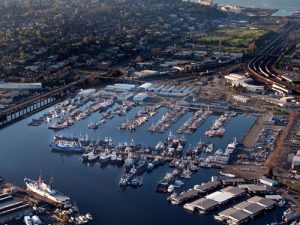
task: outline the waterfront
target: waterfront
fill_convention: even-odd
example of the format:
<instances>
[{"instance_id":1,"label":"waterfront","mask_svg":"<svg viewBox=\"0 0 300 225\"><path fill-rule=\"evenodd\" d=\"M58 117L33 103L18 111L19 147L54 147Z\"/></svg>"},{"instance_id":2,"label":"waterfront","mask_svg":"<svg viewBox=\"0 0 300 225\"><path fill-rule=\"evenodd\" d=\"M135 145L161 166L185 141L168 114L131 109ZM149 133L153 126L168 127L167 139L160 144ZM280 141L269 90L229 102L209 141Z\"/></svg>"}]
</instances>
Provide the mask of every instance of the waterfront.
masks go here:
<instances>
[{"instance_id":1,"label":"waterfront","mask_svg":"<svg viewBox=\"0 0 300 225\"><path fill-rule=\"evenodd\" d=\"M287 16L293 13L298 10L300 10L300 1L296 0L287 0L283 2L282 0L267 0L263 1L253 0L216 0L213 2L220 4L228 4L245 7L256 8L272 9L276 9L280 10L273 15L280 16Z\"/></svg>"},{"instance_id":2,"label":"waterfront","mask_svg":"<svg viewBox=\"0 0 300 225\"><path fill-rule=\"evenodd\" d=\"M82 212L91 212L94 218L93 224L111 224L115 225L122 224L143 224L147 225L158 224L184 224L187 220L191 224L219 224L212 220L212 215L206 216L192 215L187 213L180 207L171 206L166 199L167 195L155 193L155 187L158 181L163 177L166 172L172 170L167 166L157 168L151 173L144 175L144 185L137 189L128 188L125 192L119 188L118 183L123 170L109 165L101 169L99 164L89 167L81 163L80 155L64 156L50 151L49 144L55 133L47 128L48 125L44 124L38 127L28 127L27 124L31 121L32 116L5 129L0 132L1 153L0 164L1 176L19 186L24 186L23 180L25 176L35 179L42 170L42 175L48 180L53 175L55 188L69 195L78 205ZM152 134L146 130L151 123L157 121L168 110L163 107L159 109L158 113L134 132L119 130L118 126L127 118L132 118L141 107L137 107L128 112L127 117L116 116L109 122L100 126L96 131L88 129L87 124L98 119L102 116L97 112L86 119L75 123L72 127L66 128L60 133L71 136L77 136L87 134L93 138L103 138L110 135L115 143L129 141L133 138L137 143L154 146L158 141L166 138L171 129L175 135L177 129L192 115L190 111L182 117L163 134L159 133ZM211 139L215 144L216 148L225 148L227 144L231 142L234 137L240 139L255 121L255 117L239 115L230 120L226 127L226 131L222 139ZM204 132L211 126L217 115L212 115L203 123L195 133L187 136L187 148L189 144L196 145L199 140L207 141ZM196 184L209 181L212 175L217 175L219 171L212 169L201 169L182 187L182 191ZM271 213L258 219L252 224L261 224L273 221L275 210ZM281 217L280 213L277 218Z\"/></svg>"}]
</instances>

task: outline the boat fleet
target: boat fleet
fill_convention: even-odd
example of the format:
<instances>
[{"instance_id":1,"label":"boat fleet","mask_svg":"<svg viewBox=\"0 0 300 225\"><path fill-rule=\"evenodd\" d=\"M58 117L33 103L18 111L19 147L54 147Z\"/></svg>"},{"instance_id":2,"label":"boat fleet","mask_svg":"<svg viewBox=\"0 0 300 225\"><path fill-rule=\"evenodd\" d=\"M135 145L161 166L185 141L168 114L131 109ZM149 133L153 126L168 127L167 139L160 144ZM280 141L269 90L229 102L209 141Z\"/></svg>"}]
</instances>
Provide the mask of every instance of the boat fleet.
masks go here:
<instances>
[{"instance_id":1,"label":"boat fleet","mask_svg":"<svg viewBox=\"0 0 300 225\"><path fill-rule=\"evenodd\" d=\"M101 110L101 112L104 112L102 116L99 121L94 122L90 122L88 125L88 128L96 130L100 125L105 123L112 119L116 115L121 116L125 116L127 112L129 112L132 108L134 105L134 103L132 102L125 101L121 103L123 104L118 104L115 108L114 110L109 110L105 112L103 111L106 109Z\"/></svg>"},{"instance_id":2,"label":"boat fleet","mask_svg":"<svg viewBox=\"0 0 300 225\"><path fill-rule=\"evenodd\" d=\"M212 125L209 130L205 131L204 135L211 138L214 137L223 137L224 133L225 133L225 129L224 127L226 124L232 117L237 115L237 113L235 112L226 112L216 119Z\"/></svg>"},{"instance_id":3,"label":"boat fleet","mask_svg":"<svg viewBox=\"0 0 300 225\"><path fill-rule=\"evenodd\" d=\"M128 119L121 124L119 128L120 129L124 129L132 131L135 131L137 127L138 127L145 123L151 117L152 117L157 114L157 110L162 106L159 104L157 104L157 105L145 107L138 112L135 116L134 119Z\"/></svg>"},{"instance_id":4,"label":"boat fleet","mask_svg":"<svg viewBox=\"0 0 300 225\"><path fill-rule=\"evenodd\" d=\"M178 128L177 133L182 134L190 134L194 133L197 129L212 113L213 112L208 109L207 110L199 109L201 110L197 110L190 119L185 122L182 126Z\"/></svg>"},{"instance_id":5,"label":"boat fleet","mask_svg":"<svg viewBox=\"0 0 300 225\"><path fill-rule=\"evenodd\" d=\"M152 124L148 129L148 131L153 132L157 132L162 133L164 132L182 116L188 111L186 108L176 107L175 108L171 108L165 115L163 115L161 119L155 123Z\"/></svg>"}]
</instances>

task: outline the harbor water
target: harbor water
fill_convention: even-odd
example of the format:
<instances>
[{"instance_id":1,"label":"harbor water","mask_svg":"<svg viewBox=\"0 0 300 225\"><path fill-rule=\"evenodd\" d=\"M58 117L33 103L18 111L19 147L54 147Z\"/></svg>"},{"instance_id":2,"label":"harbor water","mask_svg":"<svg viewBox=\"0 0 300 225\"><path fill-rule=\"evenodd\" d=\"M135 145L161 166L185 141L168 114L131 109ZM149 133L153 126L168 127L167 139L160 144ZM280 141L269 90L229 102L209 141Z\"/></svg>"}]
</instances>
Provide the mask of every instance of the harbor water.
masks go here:
<instances>
[{"instance_id":1,"label":"harbor water","mask_svg":"<svg viewBox=\"0 0 300 225\"><path fill-rule=\"evenodd\" d=\"M298 0L266 0L262 1L256 0L216 0L213 2L223 5L228 4L238 6L253 8L274 9L278 9L278 11L273 15L276 16L288 16L300 9L300 1Z\"/></svg>"},{"instance_id":2,"label":"harbor water","mask_svg":"<svg viewBox=\"0 0 300 225\"><path fill-rule=\"evenodd\" d=\"M167 201L167 195L156 193L155 188L159 180L171 169L166 165L144 175L144 185L138 189L129 188L122 190L117 186L124 169L108 165L103 168L97 163L93 165L83 164L80 155L72 155L68 156L50 152L49 144L56 132L48 129L46 124L36 127L26 126L32 120L45 112L40 113L17 123L0 131L0 174L8 181L24 188L24 177L35 179L41 174L48 181L53 176L54 187L69 196L78 206L81 213L90 212L95 220L90 224L101 225L131 225L135 224L144 225L163 225L167 224L178 225L187 224L191 225L208 224L218 224L211 217L219 211L213 212L207 216L192 214L187 213L182 207L170 205ZM157 142L165 139L171 130L176 136L176 130L193 114L189 112L182 117L164 133L151 133L146 130L152 123L157 121L168 109L161 107L155 116L151 118L134 132L119 130L118 126L127 118L133 118L141 106L134 108L124 116L116 116L111 120L101 126L96 130L87 129L89 122L100 120L101 114L97 112L84 120L77 122L72 126L63 130L59 133L69 136L76 136L88 134L93 139L108 137L112 137L115 144L133 139L138 143L148 146L154 146ZM226 131L223 138L217 138L209 139L204 136L204 132L210 127L217 116L213 114L201 125L194 134L188 135L186 149L191 145L197 145L198 140L214 142L216 148L225 148L234 138L241 139L252 125L256 118L252 116L239 115L231 119L226 126ZM201 168L179 191L188 189L194 185L209 181L212 176L220 174L218 170ZM260 217L251 224L265 224L274 221L274 217L281 218L281 214L276 209L267 215Z\"/></svg>"}]
</instances>

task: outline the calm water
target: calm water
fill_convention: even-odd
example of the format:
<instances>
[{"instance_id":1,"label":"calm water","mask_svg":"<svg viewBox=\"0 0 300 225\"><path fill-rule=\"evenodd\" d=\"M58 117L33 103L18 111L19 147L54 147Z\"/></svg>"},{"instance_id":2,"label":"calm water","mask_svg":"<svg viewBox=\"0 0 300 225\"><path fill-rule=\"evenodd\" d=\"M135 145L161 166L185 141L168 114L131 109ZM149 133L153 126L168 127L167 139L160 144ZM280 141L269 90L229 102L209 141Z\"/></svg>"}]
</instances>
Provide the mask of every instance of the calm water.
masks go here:
<instances>
[{"instance_id":1,"label":"calm water","mask_svg":"<svg viewBox=\"0 0 300 225\"><path fill-rule=\"evenodd\" d=\"M97 164L89 167L81 163L80 156L72 156L66 157L59 154L50 152L49 143L55 133L47 128L46 124L39 127L27 127L32 118L27 119L0 131L0 175L17 185L24 186L23 177L36 178L41 171L44 178L54 177L54 186L59 190L70 196L78 205L82 213L91 212L94 218L93 225L116 225L178 225L187 224L191 225L208 224L219 224L212 220L212 215L206 217L186 213L183 208L170 205L166 200L167 195L159 194L154 191L157 183L170 169L167 165L144 175L144 185L138 189L129 188L125 191L121 191L118 184L122 172L120 168L109 166L102 168ZM88 134L94 138L99 137L111 136L116 144L134 138L136 142L146 145L154 145L160 140L166 138L170 130L175 131L184 121L190 117L191 113L185 115L164 134L150 134L146 130L152 122L157 120L166 112L167 108L161 108L156 116L132 133L125 131L120 131L117 127L126 117L116 117L108 123L101 126L95 131L87 129L87 123L100 119L100 113L95 113L84 121L77 122L74 126L61 132L68 135ZM216 147L225 147L234 137L241 138L254 121L254 117L237 116L228 123L226 133L222 139L213 139ZM197 184L210 180L211 176L219 173L212 169L201 169L192 179L184 185L183 190ZM188 136L187 142L195 145L200 139L206 140L203 134L217 116L212 115L193 135ZM265 224L273 220L277 210L257 220L254 224ZM130 111L126 116L132 118L139 109L138 107ZM280 213L277 218L281 217Z\"/></svg>"},{"instance_id":2,"label":"calm water","mask_svg":"<svg viewBox=\"0 0 300 225\"><path fill-rule=\"evenodd\" d=\"M285 16L289 15L298 10L300 10L300 1L298 0L248 0L214 0L215 3L222 4L229 4L239 6L255 8L276 9L280 10L276 13L273 15L280 16Z\"/></svg>"}]
</instances>

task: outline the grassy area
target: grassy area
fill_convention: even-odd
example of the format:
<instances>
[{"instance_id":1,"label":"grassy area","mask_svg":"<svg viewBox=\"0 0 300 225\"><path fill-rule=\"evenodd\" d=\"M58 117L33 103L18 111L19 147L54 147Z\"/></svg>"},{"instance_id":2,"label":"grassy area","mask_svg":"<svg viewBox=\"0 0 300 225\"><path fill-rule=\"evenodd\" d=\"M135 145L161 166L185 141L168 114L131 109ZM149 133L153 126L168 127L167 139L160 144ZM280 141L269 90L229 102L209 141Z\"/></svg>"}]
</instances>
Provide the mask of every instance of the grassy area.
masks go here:
<instances>
[{"instance_id":1,"label":"grassy area","mask_svg":"<svg viewBox=\"0 0 300 225\"><path fill-rule=\"evenodd\" d=\"M227 50L231 52L246 52L251 51L250 47L248 46L252 43L255 42L262 37L268 33L267 31L260 29L239 28L233 29L235 28L227 28L225 29L220 29L215 32L211 35L203 37L198 38L199 43L206 45L217 46L223 46L225 51L226 50Z\"/></svg>"}]
</instances>

